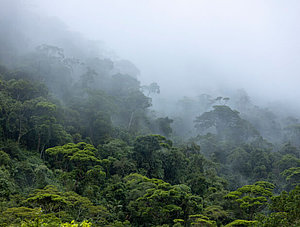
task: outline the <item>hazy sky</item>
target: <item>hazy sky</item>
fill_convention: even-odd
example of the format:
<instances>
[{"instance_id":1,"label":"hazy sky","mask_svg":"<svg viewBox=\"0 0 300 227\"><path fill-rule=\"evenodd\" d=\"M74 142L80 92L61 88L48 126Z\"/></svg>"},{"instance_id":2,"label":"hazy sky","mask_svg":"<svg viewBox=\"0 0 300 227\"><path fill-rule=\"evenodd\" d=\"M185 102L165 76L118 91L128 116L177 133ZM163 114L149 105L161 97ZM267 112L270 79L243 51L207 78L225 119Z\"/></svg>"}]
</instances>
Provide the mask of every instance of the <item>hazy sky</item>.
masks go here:
<instances>
[{"instance_id":1,"label":"hazy sky","mask_svg":"<svg viewBox=\"0 0 300 227\"><path fill-rule=\"evenodd\" d=\"M268 99L274 96L281 99L298 100L300 95L300 0L167 0L36 0L36 9L50 16L57 16L69 26L70 30L79 31L90 39L103 41L121 57L132 61L141 71L140 80L145 83L156 81L161 85L162 91L168 94L178 93L179 90L183 90L183 94L191 95L201 93L205 90L212 91L219 89L232 89L245 88L251 96L256 95Z\"/></svg>"}]
</instances>

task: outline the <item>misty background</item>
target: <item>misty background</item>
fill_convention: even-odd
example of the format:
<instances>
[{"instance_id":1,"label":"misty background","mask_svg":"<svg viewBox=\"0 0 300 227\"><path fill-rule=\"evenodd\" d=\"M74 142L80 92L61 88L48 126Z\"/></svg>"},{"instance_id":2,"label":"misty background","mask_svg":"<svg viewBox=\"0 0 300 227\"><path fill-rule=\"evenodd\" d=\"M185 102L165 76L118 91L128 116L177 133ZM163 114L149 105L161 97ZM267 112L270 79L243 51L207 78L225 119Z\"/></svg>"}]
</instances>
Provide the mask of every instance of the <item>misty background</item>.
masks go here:
<instances>
[{"instance_id":1,"label":"misty background","mask_svg":"<svg viewBox=\"0 0 300 227\"><path fill-rule=\"evenodd\" d=\"M24 41L29 49L44 43L48 43L63 46L68 42L66 37L73 33L73 46L86 45L81 37L96 41L90 51L94 51L95 45L101 48L102 55L114 59L127 59L135 65L138 78L143 84L159 83L161 95L152 97L154 106L160 108L160 104L172 100L177 100L185 96L193 97L205 93L215 96L232 96L236 94L237 90L244 89L255 103L260 103L272 107L280 106L293 111L300 109L298 102L300 95L299 87L300 33L299 17L300 2L295 0L287 1L215 1L141 0L124 1L120 0L105 1L91 0L84 1L76 0L45 0L41 1L33 0L25 0L15 1L1 0L1 7L0 12L2 17L15 22L14 26L9 26L8 30L21 30L28 34L28 40Z\"/></svg>"},{"instance_id":2,"label":"misty background","mask_svg":"<svg viewBox=\"0 0 300 227\"><path fill-rule=\"evenodd\" d=\"M32 10L48 16L54 16L63 21L70 30L78 31L88 38L94 40L100 40L121 57L129 60L134 63L141 72L139 79L144 83L150 83L156 81L161 87L161 96L194 96L205 92L210 93L223 93L227 94L241 88L247 91L251 97L268 103L278 101L289 104L297 102L300 97L299 85L300 57L300 29L299 20L300 2L295 0L287 1L241 1L235 0L221 1L171 0L157 1L135 0L127 1L117 0L107 1L89 0L85 1L75 0L55 1L46 0L42 1L32 1Z\"/></svg>"},{"instance_id":3,"label":"misty background","mask_svg":"<svg viewBox=\"0 0 300 227\"><path fill-rule=\"evenodd\" d=\"M272 226L298 226L300 213L298 200L300 176L300 141L299 40L299 1L181 0L62 0L0 0L0 225L31 226L37 223L53 226L66 225L89 225L86 221L99 226L188 226L193 225L220 226L247 225Z\"/></svg>"}]
</instances>

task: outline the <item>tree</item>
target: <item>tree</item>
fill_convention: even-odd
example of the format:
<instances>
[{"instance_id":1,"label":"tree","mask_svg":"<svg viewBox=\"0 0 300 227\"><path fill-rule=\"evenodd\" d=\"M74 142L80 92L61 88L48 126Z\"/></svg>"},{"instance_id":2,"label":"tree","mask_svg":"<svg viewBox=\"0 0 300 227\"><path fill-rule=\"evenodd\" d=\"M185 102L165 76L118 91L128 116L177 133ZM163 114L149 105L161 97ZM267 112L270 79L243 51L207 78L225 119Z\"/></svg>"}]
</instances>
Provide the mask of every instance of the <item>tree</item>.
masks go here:
<instances>
[{"instance_id":1,"label":"tree","mask_svg":"<svg viewBox=\"0 0 300 227\"><path fill-rule=\"evenodd\" d=\"M252 220L253 219L255 214L261 211L266 207L268 203L268 199L270 199L272 195L272 190L276 187L272 184L268 182L263 181L259 181L252 185L246 185L240 188L235 191L228 193L225 197L225 199L231 200L235 206L234 212L239 216L237 217L244 217L248 219L248 220Z\"/></svg>"},{"instance_id":2,"label":"tree","mask_svg":"<svg viewBox=\"0 0 300 227\"><path fill-rule=\"evenodd\" d=\"M55 186L48 185L50 186L47 186L43 189L38 189L26 199L25 203L29 204L34 207L41 207L44 212L48 213L55 212L59 212L59 211L64 209L69 205L71 205L58 190Z\"/></svg>"},{"instance_id":3,"label":"tree","mask_svg":"<svg viewBox=\"0 0 300 227\"><path fill-rule=\"evenodd\" d=\"M202 133L209 129L215 129L217 135L219 139L224 140L231 141L235 143L240 143L247 142L253 140L258 137L259 137L259 133L255 129L250 123L240 117L238 112L231 109L227 106L214 106L214 108L212 111L206 112L196 118L195 122L195 126L198 131Z\"/></svg>"},{"instance_id":4,"label":"tree","mask_svg":"<svg viewBox=\"0 0 300 227\"><path fill-rule=\"evenodd\" d=\"M300 167L294 167L287 169L282 172L282 176L283 175L285 176L287 181L290 181L292 185L299 185L300 183Z\"/></svg>"},{"instance_id":5,"label":"tree","mask_svg":"<svg viewBox=\"0 0 300 227\"><path fill-rule=\"evenodd\" d=\"M30 221L39 219L42 214L42 210L41 208L37 208L19 207L14 207L12 208L7 208L3 213L2 211L1 223L4 227L4 225L13 224L17 225L21 223L19 222L28 222Z\"/></svg>"},{"instance_id":6,"label":"tree","mask_svg":"<svg viewBox=\"0 0 300 227\"><path fill-rule=\"evenodd\" d=\"M2 200L9 200L10 196L16 193L17 189L17 184L16 186L15 182L10 173L4 166L1 166L0 169L0 198L2 198Z\"/></svg>"},{"instance_id":7,"label":"tree","mask_svg":"<svg viewBox=\"0 0 300 227\"><path fill-rule=\"evenodd\" d=\"M116 108L114 104L114 99L106 94L100 90L86 90L85 94L81 97L72 100L70 104L70 108L68 112L70 116L70 119L66 119L71 127L76 127L72 129L73 134L78 133L84 138L89 137L92 143L96 146L108 139L112 135L113 127L111 117L112 114Z\"/></svg>"},{"instance_id":8,"label":"tree","mask_svg":"<svg viewBox=\"0 0 300 227\"><path fill-rule=\"evenodd\" d=\"M9 166L11 164L11 160L9 155L5 152L1 150L0 151L0 166Z\"/></svg>"},{"instance_id":9,"label":"tree","mask_svg":"<svg viewBox=\"0 0 300 227\"><path fill-rule=\"evenodd\" d=\"M294 167L300 167L300 159L295 157L295 156L288 154L287 155L283 155L280 160L276 163L276 165L278 168L280 172L282 172L287 169Z\"/></svg>"},{"instance_id":10,"label":"tree","mask_svg":"<svg viewBox=\"0 0 300 227\"><path fill-rule=\"evenodd\" d=\"M172 184L177 184L184 183L187 177L188 171L187 167L188 163L188 159L184 154L181 149L174 147L169 148L171 149L164 149L159 158L162 160L162 164L164 172L164 176L163 179L167 182L171 183Z\"/></svg>"},{"instance_id":11,"label":"tree","mask_svg":"<svg viewBox=\"0 0 300 227\"><path fill-rule=\"evenodd\" d=\"M227 227L235 227L233 226L240 227L253 227L257 226L258 222L256 221L243 220L237 219L239 220L236 220L224 226Z\"/></svg>"},{"instance_id":12,"label":"tree","mask_svg":"<svg viewBox=\"0 0 300 227\"><path fill-rule=\"evenodd\" d=\"M272 222L273 226L278 226L281 224L287 224L284 226L295 226L300 223L300 219L299 215L300 211L300 186L298 185L292 190L288 193L285 191L281 192L281 194L276 196L271 197L270 209L275 213L273 213L263 221L268 226L267 224Z\"/></svg>"},{"instance_id":13,"label":"tree","mask_svg":"<svg viewBox=\"0 0 300 227\"><path fill-rule=\"evenodd\" d=\"M87 70L87 72L82 75L81 74L80 81L82 90L83 89L90 89L94 87L93 85L95 84L95 79L98 75L98 73L92 69L88 67Z\"/></svg>"},{"instance_id":14,"label":"tree","mask_svg":"<svg viewBox=\"0 0 300 227\"><path fill-rule=\"evenodd\" d=\"M133 172L136 172L136 167L134 163L131 159L131 158L133 151L132 147L128 146L125 142L119 139L113 139L108 142L108 143L101 145L98 146L99 153L102 159L108 159L113 157L114 159L110 169L110 175L118 174L119 176L123 176L123 177Z\"/></svg>"},{"instance_id":15,"label":"tree","mask_svg":"<svg viewBox=\"0 0 300 227\"><path fill-rule=\"evenodd\" d=\"M300 146L299 138L300 136L300 124L292 124L294 125L290 125L284 128L285 135L285 139L286 141L290 141L293 145L298 146Z\"/></svg>"},{"instance_id":16,"label":"tree","mask_svg":"<svg viewBox=\"0 0 300 227\"><path fill-rule=\"evenodd\" d=\"M47 156L48 154L48 159L50 163L53 167L63 169L61 170L69 171L73 169L74 168L79 168L84 171L88 170L89 167L101 162L96 156L97 149L96 151L96 149L93 145L84 143L85 142L79 142L81 143L74 144L72 143L66 144L62 146L57 146L52 148L48 148L46 151Z\"/></svg>"},{"instance_id":17,"label":"tree","mask_svg":"<svg viewBox=\"0 0 300 227\"><path fill-rule=\"evenodd\" d=\"M296 149L298 148L294 146L289 142L284 144L283 144L282 148L278 151L282 154L285 155L292 155L296 157L296 158L300 158L300 153L299 149Z\"/></svg>"},{"instance_id":18,"label":"tree","mask_svg":"<svg viewBox=\"0 0 300 227\"><path fill-rule=\"evenodd\" d=\"M81 193L85 191L86 188L92 186L93 180L98 184L103 182L103 178L105 178L104 168L100 167L106 163L95 156L97 151L93 145L82 142L77 144L70 143L62 146L57 146L46 150L47 157L46 157L52 168L58 169L62 170L61 179L65 185L65 186L69 185L70 189L74 190ZM95 179L91 179L91 177L95 177Z\"/></svg>"},{"instance_id":19,"label":"tree","mask_svg":"<svg viewBox=\"0 0 300 227\"><path fill-rule=\"evenodd\" d=\"M202 211L201 201L202 201L201 197L192 195L189 187L182 184L173 186L159 179L150 179L138 174L131 174L125 178L128 191L129 200L128 209L131 215L131 222L140 225L148 224L153 225L172 224L172 219L182 219L186 221L191 213Z\"/></svg>"},{"instance_id":20,"label":"tree","mask_svg":"<svg viewBox=\"0 0 300 227\"><path fill-rule=\"evenodd\" d=\"M48 90L46 86L40 83L22 79L12 79L7 82L6 88L8 95L9 95L14 99L23 103L24 101L32 99L39 97L44 97L45 99L48 95Z\"/></svg>"},{"instance_id":21,"label":"tree","mask_svg":"<svg viewBox=\"0 0 300 227\"><path fill-rule=\"evenodd\" d=\"M159 94L160 92L160 88L158 84L154 82L149 85L147 87L146 85L141 87L143 88L142 89L148 92L147 95L148 97L151 93L154 94Z\"/></svg>"},{"instance_id":22,"label":"tree","mask_svg":"<svg viewBox=\"0 0 300 227\"><path fill-rule=\"evenodd\" d=\"M56 106L52 103L48 102L44 100L34 100L33 104L34 106L34 112L35 114L36 115L32 116L32 124L34 128L35 132L37 136L37 152L41 152L41 156L42 156L44 149L45 146L50 139L50 135L51 125L55 123L56 120L54 115L56 110ZM42 150L41 148L42 145Z\"/></svg>"},{"instance_id":23,"label":"tree","mask_svg":"<svg viewBox=\"0 0 300 227\"><path fill-rule=\"evenodd\" d=\"M232 165L232 169L236 174L237 172L240 174L244 176L249 177L249 175L252 171L251 167L250 158L251 154L250 154L243 149L241 148L237 148L233 150L232 150L228 156L227 158L229 163L233 164Z\"/></svg>"},{"instance_id":24,"label":"tree","mask_svg":"<svg viewBox=\"0 0 300 227\"><path fill-rule=\"evenodd\" d=\"M229 218L229 212L225 211L221 206L213 205L205 208L203 214L208 217L212 220L216 221L216 223L220 225L222 223L226 222Z\"/></svg>"},{"instance_id":25,"label":"tree","mask_svg":"<svg viewBox=\"0 0 300 227\"><path fill-rule=\"evenodd\" d=\"M164 175L162 161L159 157L160 157L160 150L164 148L170 148L172 144L171 145L171 141L167 140L165 137L158 135L148 135L144 136L141 136L136 138L136 140L134 144L133 154L133 159L136 161L137 167L141 172L145 171L146 175L146 176L151 177L163 178Z\"/></svg>"},{"instance_id":26,"label":"tree","mask_svg":"<svg viewBox=\"0 0 300 227\"><path fill-rule=\"evenodd\" d=\"M33 208L38 207L42 208L43 215L52 214L58 217L63 221L70 221L70 217L77 221L82 221L85 219L91 219L96 224L104 224L108 221L106 219L109 215L105 207L101 206L96 206L87 198L81 196L74 192L60 192L54 185L49 185L44 188L35 190L33 194L30 194L28 198L23 202L28 206Z\"/></svg>"},{"instance_id":27,"label":"tree","mask_svg":"<svg viewBox=\"0 0 300 227\"><path fill-rule=\"evenodd\" d=\"M156 123L158 127L158 132L164 136L170 136L172 132L172 128L171 128L170 124L173 123L173 120L167 117L163 118L160 118L156 119Z\"/></svg>"},{"instance_id":28,"label":"tree","mask_svg":"<svg viewBox=\"0 0 300 227\"><path fill-rule=\"evenodd\" d=\"M189 218L189 222L191 226L195 226L195 227L199 226L200 227L200 226L207 227L216 227L217 225L215 221L209 219L207 216L199 214L195 214L197 215L190 215Z\"/></svg>"}]
</instances>

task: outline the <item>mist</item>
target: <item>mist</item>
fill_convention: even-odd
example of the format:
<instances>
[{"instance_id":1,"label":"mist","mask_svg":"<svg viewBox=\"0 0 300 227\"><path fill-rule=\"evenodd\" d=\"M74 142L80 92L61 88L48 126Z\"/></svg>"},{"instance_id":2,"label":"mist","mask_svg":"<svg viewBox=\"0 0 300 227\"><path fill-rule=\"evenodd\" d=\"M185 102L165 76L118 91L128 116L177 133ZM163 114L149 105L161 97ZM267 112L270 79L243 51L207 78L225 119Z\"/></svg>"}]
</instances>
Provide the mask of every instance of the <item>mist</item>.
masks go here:
<instances>
[{"instance_id":1,"label":"mist","mask_svg":"<svg viewBox=\"0 0 300 227\"><path fill-rule=\"evenodd\" d=\"M27 10L36 12L38 21L48 17L63 23L71 31L76 32L91 40L97 40L115 55L133 62L141 72L139 79L144 83L157 82L161 87L161 96L174 97L193 96L205 93L223 93L228 94L238 89L245 89L249 95L257 100L268 102L280 101L291 104L296 102L300 96L298 87L300 67L298 63L300 59L300 46L299 42L300 30L298 13L300 6L298 1L226 1L156 1L146 1L142 0L126 1L117 0L111 1L98 1L94 0L82 1L76 0L56 1L48 0L42 1L19 1L25 5ZM12 10L16 18L20 17L22 7L17 7L16 2L2 0L2 9L4 14ZM52 34L43 34L49 39ZM45 28L49 26L44 22Z\"/></svg>"},{"instance_id":2,"label":"mist","mask_svg":"<svg viewBox=\"0 0 300 227\"><path fill-rule=\"evenodd\" d=\"M299 23L300 2L295 0L288 1L192 0L85 0L0 0L0 195L1 199L0 226L31 226L35 223L50 226L191 226L197 225L216 226L256 225L261 226L295 226L300 223L298 198L300 194L300 110L299 97L300 27Z\"/></svg>"},{"instance_id":3,"label":"mist","mask_svg":"<svg viewBox=\"0 0 300 227\"><path fill-rule=\"evenodd\" d=\"M204 93L223 93L227 94L241 88L247 91L251 97L261 101L268 102L280 101L284 103L294 104L300 96L298 87L299 81L299 69L300 51L299 38L300 34L299 17L299 1L207 1L169 1L146 1L142 0L126 1L117 0L111 1L98 1L94 0L82 1L76 0L56 1L34 1L33 6L35 11L61 19L73 31L78 31L88 38L94 40L101 40L118 55L133 62L141 72L139 79L144 83L149 83L155 81L161 86L161 96L192 96Z\"/></svg>"},{"instance_id":4,"label":"mist","mask_svg":"<svg viewBox=\"0 0 300 227\"><path fill-rule=\"evenodd\" d=\"M8 53L7 46L11 46L13 55L21 55L33 50L38 46L45 43L63 48L67 55L77 58L87 58L95 56L112 59L113 61L126 62L127 69L122 71L138 78L142 85L156 82L160 87L160 94L151 96L153 109L164 115L176 116L177 101L186 96L196 100L199 95L208 94L214 97L220 96L234 98L242 89L251 99L252 103L270 108L278 114L293 115L298 117L300 108L298 101L300 97L299 85L300 39L299 11L300 5L298 1L283 2L279 1L172 1L168 0L162 1L123 1L119 0L109 1L88 0L83 2L78 0L55 1L19 0L13 1L1 0L1 25L7 32L7 37L2 37L8 45L2 46L2 53ZM4 62L8 59L4 54ZM11 61L14 65L18 61Z\"/></svg>"}]
</instances>

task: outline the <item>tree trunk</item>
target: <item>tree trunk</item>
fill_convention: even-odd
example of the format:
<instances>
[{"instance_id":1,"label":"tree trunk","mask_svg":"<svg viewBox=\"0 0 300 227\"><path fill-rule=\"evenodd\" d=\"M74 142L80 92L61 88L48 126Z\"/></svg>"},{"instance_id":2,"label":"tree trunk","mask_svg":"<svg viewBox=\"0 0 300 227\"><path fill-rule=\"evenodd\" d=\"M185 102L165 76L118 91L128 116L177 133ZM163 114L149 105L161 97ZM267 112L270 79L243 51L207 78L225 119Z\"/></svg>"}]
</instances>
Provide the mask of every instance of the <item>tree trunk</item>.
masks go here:
<instances>
[{"instance_id":1,"label":"tree trunk","mask_svg":"<svg viewBox=\"0 0 300 227\"><path fill-rule=\"evenodd\" d=\"M19 132L17 142L18 146L20 144L20 140L22 136L22 126L21 128L22 124L21 126L21 121L19 118Z\"/></svg>"},{"instance_id":2,"label":"tree trunk","mask_svg":"<svg viewBox=\"0 0 300 227\"><path fill-rule=\"evenodd\" d=\"M22 136L21 132L20 131L18 137L17 142L18 146L20 144L20 140Z\"/></svg>"},{"instance_id":3,"label":"tree trunk","mask_svg":"<svg viewBox=\"0 0 300 227\"><path fill-rule=\"evenodd\" d=\"M134 110L131 114L130 120L128 126L128 130L130 130L133 119L133 116L135 111Z\"/></svg>"},{"instance_id":4,"label":"tree trunk","mask_svg":"<svg viewBox=\"0 0 300 227\"><path fill-rule=\"evenodd\" d=\"M40 153L40 158L42 159L43 158L45 145L43 145Z\"/></svg>"},{"instance_id":5,"label":"tree trunk","mask_svg":"<svg viewBox=\"0 0 300 227\"><path fill-rule=\"evenodd\" d=\"M40 147L41 137L39 133L38 138L37 152L39 153Z\"/></svg>"}]
</instances>

